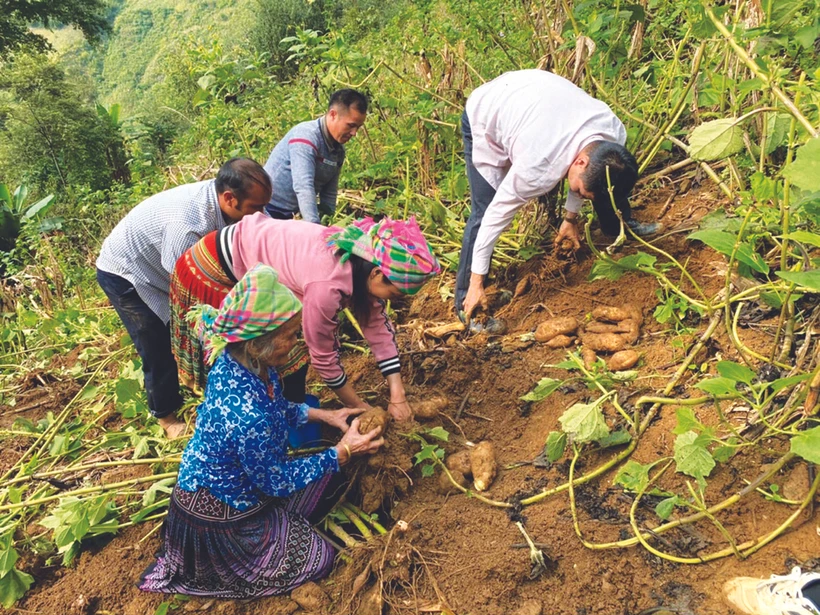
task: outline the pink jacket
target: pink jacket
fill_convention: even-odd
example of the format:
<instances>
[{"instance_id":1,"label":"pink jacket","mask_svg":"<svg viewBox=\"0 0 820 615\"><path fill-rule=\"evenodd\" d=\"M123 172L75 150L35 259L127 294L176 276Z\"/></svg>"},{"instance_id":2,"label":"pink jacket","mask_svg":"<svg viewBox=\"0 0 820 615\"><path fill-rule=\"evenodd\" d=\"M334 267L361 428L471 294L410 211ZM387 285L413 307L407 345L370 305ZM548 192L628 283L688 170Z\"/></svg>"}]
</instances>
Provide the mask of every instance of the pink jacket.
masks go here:
<instances>
[{"instance_id":1,"label":"pink jacket","mask_svg":"<svg viewBox=\"0 0 820 615\"><path fill-rule=\"evenodd\" d=\"M279 274L282 283L297 295L303 304L303 330L313 367L331 389L345 385L346 377L340 361L340 346L337 334L338 324L337 313L349 305L352 292L352 268L349 262L342 264L323 238L326 227L304 221L276 220L259 213L245 217L235 226L231 248L234 273L238 280L253 266L261 262L274 268ZM364 335L384 376L401 371L394 331L381 302L374 301L368 324L361 323Z\"/></svg>"}]
</instances>

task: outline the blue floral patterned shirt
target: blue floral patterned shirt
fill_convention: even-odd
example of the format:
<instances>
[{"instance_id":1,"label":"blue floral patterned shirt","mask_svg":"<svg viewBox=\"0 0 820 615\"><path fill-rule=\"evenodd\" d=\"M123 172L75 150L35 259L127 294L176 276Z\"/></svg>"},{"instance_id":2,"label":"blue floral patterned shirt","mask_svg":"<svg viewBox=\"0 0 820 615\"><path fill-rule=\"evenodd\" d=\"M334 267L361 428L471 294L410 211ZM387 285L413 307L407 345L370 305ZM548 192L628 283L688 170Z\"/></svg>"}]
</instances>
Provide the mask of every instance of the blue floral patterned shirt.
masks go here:
<instances>
[{"instance_id":1,"label":"blue floral patterned shirt","mask_svg":"<svg viewBox=\"0 0 820 615\"><path fill-rule=\"evenodd\" d=\"M217 498L240 511L258 503L261 496L287 497L328 473L339 470L337 451L332 447L315 455L291 458L287 456L287 427L295 427L307 422L308 406L287 401L282 395L278 374L272 368L269 373L273 388L272 399L264 382L232 357L228 351L224 351L216 360L208 378L204 401L198 406L195 433L184 450L177 485L188 492L206 487Z\"/></svg>"}]
</instances>

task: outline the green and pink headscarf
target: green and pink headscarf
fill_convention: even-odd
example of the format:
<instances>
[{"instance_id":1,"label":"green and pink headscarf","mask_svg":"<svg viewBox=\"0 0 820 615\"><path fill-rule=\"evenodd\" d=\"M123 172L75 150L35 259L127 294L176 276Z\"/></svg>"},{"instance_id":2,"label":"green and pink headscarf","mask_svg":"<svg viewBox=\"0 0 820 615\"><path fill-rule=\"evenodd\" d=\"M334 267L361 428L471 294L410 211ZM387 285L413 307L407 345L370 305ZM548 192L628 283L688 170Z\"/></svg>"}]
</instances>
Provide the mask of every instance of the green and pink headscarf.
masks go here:
<instances>
[{"instance_id":1,"label":"green and pink headscarf","mask_svg":"<svg viewBox=\"0 0 820 615\"><path fill-rule=\"evenodd\" d=\"M345 253L342 257L342 263L352 254L374 264L405 295L415 295L427 280L441 271L440 265L423 235L414 217L410 217L408 221L393 220L387 216L376 223L370 216L353 222L345 228L329 227L326 237L329 246Z\"/></svg>"},{"instance_id":2,"label":"green and pink headscarf","mask_svg":"<svg viewBox=\"0 0 820 615\"><path fill-rule=\"evenodd\" d=\"M272 267L260 263L251 268L226 296L218 310L208 305L198 305L189 312L187 318L194 326L196 334L204 343L205 356L207 364L212 364L225 347L230 343L250 340L277 329L302 310L302 304L292 291L278 281L278 274Z\"/></svg>"}]
</instances>

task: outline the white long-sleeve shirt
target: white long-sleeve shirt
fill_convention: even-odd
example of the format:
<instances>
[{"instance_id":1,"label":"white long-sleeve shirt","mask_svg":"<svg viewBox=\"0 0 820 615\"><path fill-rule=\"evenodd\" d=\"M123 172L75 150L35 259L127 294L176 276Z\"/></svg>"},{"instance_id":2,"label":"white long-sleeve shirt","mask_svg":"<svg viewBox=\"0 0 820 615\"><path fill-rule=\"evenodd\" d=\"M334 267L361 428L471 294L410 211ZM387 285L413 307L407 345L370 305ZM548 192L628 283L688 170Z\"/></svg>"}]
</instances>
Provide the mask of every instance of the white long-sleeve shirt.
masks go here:
<instances>
[{"instance_id":1,"label":"white long-sleeve shirt","mask_svg":"<svg viewBox=\"0 0 820 615\"><path fill-rule=\"evenodd\" d=\"M591 142L601 140L626 144L626 131L622 123L605 103L594 98L564 78L542 70L533 69L508 72L474 90L467 100L466 111L470 123L473 141L473 163L479 172L497 192L486 210L474 245L471 271L484 276L488 273L494 246L517 212L529 200L548 193L564 178L577 155ZM582 196L570 190L565 206L568 211L577 212L581 210Z\"/></svg>"}]
</instances>

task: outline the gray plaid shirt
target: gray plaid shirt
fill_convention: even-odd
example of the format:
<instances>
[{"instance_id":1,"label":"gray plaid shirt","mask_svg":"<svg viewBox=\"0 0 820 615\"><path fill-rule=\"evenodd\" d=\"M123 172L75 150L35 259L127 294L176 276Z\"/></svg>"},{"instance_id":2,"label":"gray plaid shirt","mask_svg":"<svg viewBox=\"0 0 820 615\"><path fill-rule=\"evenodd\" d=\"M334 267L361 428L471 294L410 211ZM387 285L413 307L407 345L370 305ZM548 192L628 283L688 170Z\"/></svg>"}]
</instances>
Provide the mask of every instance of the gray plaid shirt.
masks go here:
<instances>
[{"instance_id":1,"label":"gray plaid shirt","mask_svg":"<svg viewBox=\"0 0 820 615\"><path fill-rule=\"evenodd\" d=\"M150 197L133 208L118 224L104 242L96 264L98 269L124 278L133 284L139 296L157 316L167 323L170 319L169 295L171 274L179 257L207 233L224 228L226 224L219 206L214 179L176 187Z\"/></svg>"}]
</instances>

